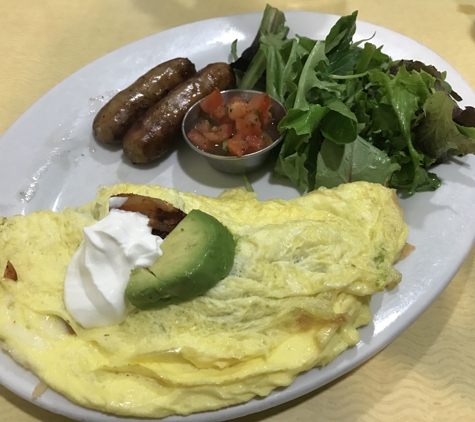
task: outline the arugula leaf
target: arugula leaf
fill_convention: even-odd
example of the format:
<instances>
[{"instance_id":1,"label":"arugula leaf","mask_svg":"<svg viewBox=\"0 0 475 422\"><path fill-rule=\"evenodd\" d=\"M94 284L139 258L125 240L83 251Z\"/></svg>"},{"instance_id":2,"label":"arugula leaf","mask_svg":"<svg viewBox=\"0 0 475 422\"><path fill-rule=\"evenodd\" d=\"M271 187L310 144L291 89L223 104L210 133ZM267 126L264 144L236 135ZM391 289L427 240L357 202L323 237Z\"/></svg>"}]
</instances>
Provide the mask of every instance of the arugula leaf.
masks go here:
<instances>
[{"instance_id":1,"label":"arugula leaf","mask_svg":"<svg viewBox=\"0 0 475 422\"><path fill-rule=\"evenodd\" d=\"M286 177L292 181L303 194L309 187L308 180L308 176L309 172L305 163L310 151L310 146L309 141L312 135L298 135L294 129L289 129L286 134L286 144L282 146L279 156L274 169L275 175Z\"/></svg>"},{"instance_id":2,"label":"arugula leaf","mask_svg":"<svg viewBox=\"0 0 475 422\"><path fill-rule=\"evenodd\" d=\"M377 50L376 45L369 43L365 43L360 55L359 56L357 61L354 65L354 71L357 75L366 71L370 65Z\"/></svg>"},{"instance_id":3,"label":"arugula leaf","mask_svg":"<svg viewBox=\"0 0 475 422\"><path fill-rule=\"evenodd\" d=\"M287 130L284 143L280 151L276 173L288 177L298 186L301 191L305 191L309 186L315 186L314 173L308 170L315 166L319 148L311 138L319 127L322 135L339 144L353 142L357 135L357 118L340 100L333 99L324 106L317 104L305 104L305 108L299 109L290 109L278 126L279 131ZM304 156L297 160L295 154L296 149ZM303 175L306 179L301 179Z\"/></svg>"},{"instance_id":4,"label":"arugula leaf","mask_svg":"<svg viewBox=\"0 0 475 422\"><path fill-rule=\"evenodd\" d=\"M274 47L264 44L261 45L261 50L266 59L266 69L268 69L266 77L266 87L265 91L271 96L282 101L284 97L284 81L285 63L279 50Z\"/></svg>"},{"instance_id":5,"label":"arugula leaf","mask_svg":"<svg viewBox=\"0 0 475 422\"><path fill-rule=\"evenodd\" d=\"M305 94L313 87L318 86L320 81L315 71L315 69L321 61L326 61L327 59L324 52L325 46L322 42L317 42L311 51L303 67L297 87L295 101L293 107L302 109L304 110L309 108L309 104Z\"/></svg>"},{"instance_id":6,"label":"arugula leaf","mask_svg":"<svg viewBox=\"0 0 475 422\"><path fill-rule=\"evenodd\" d=\"M405 188L410 194L419 191L422 186L427 186L427 173L423 167L424 157L415 148L412 141L411 124L416 118L416 113L420 108L420 101L424 101L431 94L420 74L414 73L408 73L404 67L401 67L396 76L392 78L378 70L373 70L369 71L369 79L373 82L379 83L383 89L384 95L381 99L382 103L389 104L393 109L398 121L401 134L407 144L407 148L412 160L412 169L406 165L404 169L406 178L393 179L405 184L398 186Z\"/></svg>"},{"instance_id":7,"label":"arugula leaf","mask_svg":"<svg viewBox=\"0 0 475 422\"><path fill-rule=\"evenodd\" d=\"M352 38L356 30L356 21L358 12L356 11L350 15L341 17L331 29L325 40L325 52L329 58L333 58L340 51L347 51L352 43Z\"/></svg>"},{"instance_id":8,"label":"arugula leaf","mask_svg":"<svg viewBox=\"0 0 475 422\"><path fill-rule=\"evenodd\" d=\"M433 191L440 187L441 182L437 175L428 171L422 167L418 167L414 170L412 163L408 163L400 162L401 168L400 170L393 173L387 186L399 189L405 189L410 194L418 192ZM418 181L416 186L413 182L415 178Z\"/></svg>"},{"instance_id":9,"label":"arugula leaf","mask_svg":"<svg viewBox=\"0 0 475 422\"><path fill-rule=\"evenodd\" d=\"M372 145L359 136L355 141L351 143L343 145L338 145L327 140L323 141L317 162L316 185L330 188L335 187L342 183L348 183L354 181L367 181L387 185L392 173L400 168L398 164L391 161L387 154Z\"/></svg>"},{"instance_id":10,"label":"arugula leaf","mask_svg":"<svg viewBox=\"0 0 475 422\"><path fill-rule=\"evenodd\" d=\"M309 105L308 110L300 109L290 109L285 117L281 121L278 126L279 131L283 132L285 130L290 129L294 129L297 135L311 135L318 126L321 120L330 109L327 107L323 107L317 104Z\"/></svg>"},{"instance_id":11,"label":"arugula leaf","mask_svg":"<svg viewBox=\"0 0 475 422\"><path fill-rule=\"evenodd\" d=\"M306 191L309 187L309 171L307 163L307 160L312 159L316 160L317 151L310 144L312 136L322 119L330 110L328 107L323 107L317 104L310 104L308 110L296 109L290 109L287 114L281 121L278 126L279 131L286 131L285 140L281 148L275 169L276 174L289 178L298 188L302 192ZM310 184L313 186L315 182L311 181ZM313 154L309 153L313 150Z\"/></svg>"},{"instance_id":12,"label":"arugula leaf","mask_svg":"<svg viewBox=\"0 0 475 422\"><path fill-rule=\"evenodd\" d=\"M321 123L320 129L324 137L338 144L347 144L355 141L357 134L357 119L353 112L341 101L337 99L331 99L324 104L328 107L329 111Z\"/></svg>"},{"instance_id":13,"label":"arugula leaf","mask_svg":"<svg viewBox=\"0 0 475 422\"><path fill-rule=\"evenodd\" d=\"M266 64L266 57L261 48L261 41L262 37L273 35L277 43L285 39L290 29L285 26L285 18L284 13L269 5L266 5L258 32L251 46L243 52L241 57L231 64L232 68L245 72L237 87L244 89L253 89L257 83L267 69Z\"/></svg>"}]
</instances>

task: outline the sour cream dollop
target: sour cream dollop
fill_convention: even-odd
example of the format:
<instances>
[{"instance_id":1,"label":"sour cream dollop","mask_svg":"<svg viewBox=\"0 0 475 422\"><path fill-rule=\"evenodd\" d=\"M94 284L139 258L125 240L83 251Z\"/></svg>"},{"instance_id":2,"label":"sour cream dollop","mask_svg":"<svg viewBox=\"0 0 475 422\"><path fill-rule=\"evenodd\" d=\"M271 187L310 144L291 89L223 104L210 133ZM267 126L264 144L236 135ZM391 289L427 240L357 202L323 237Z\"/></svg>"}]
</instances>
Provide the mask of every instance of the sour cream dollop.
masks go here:
<instances>
[{"instance_id":1,"label":"sour cream dollop","mask_svg":"<svg viewBox=\"0 0 475 422\"><path fill-rule=\"evenodd\" d=\"M64 297L66 308L74 319L85 328L90 328L121 323L133 307L125 297L124 293L130 276L130 272L135 268L151 266L162 254L160 246L163 241L160 237L151 234L152 228L148 226L148 217L138 213L112 209L107 216L91 226L83 228L84 240L71 260L66 274L64 290Z\"/></svg>"}]
</instances>

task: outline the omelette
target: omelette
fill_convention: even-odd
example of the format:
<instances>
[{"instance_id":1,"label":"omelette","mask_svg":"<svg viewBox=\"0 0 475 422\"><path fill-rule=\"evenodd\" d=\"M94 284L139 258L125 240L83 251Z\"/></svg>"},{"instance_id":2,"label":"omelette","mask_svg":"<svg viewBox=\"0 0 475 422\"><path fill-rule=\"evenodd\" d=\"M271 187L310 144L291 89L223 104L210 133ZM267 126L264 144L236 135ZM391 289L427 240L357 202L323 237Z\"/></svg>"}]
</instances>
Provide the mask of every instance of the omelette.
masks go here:
<instances>
[{"instance_id":1,"label":"omelette","mask_svg":"<svg viewBox=\"0 0 475 422\"><path fill-rule=\"evenodd\" d=\"M274 388L287 386L303 371L327 364L346 349L359 342L358 328L371 322L370 299L373 294L398 284L402 276L393 266L405 248L408 231L395 191L377 184L355 182L332 189L323 188L290 200L259 201L254 194L239 188L225 191L216 199L156 186L122 184L101 188L92 202L78 208L55 212L46 210L0 219L0 268L13 267L17 277L5 276L0 281L0 345L18 362L35 373L46 385L85 407L124 416L160 418L218 409L268 395ZM109 213L109 197L123 193L133 193L163 199L186 213L198 209L214 217L227 227L236 240L234 263L229 274L207 293L185 302L154 310L132 310L121 324L86 329L73 319L64 304L64 280L70 261L83 239L83 228L94 224Z\"/></svg>"}]
</instances>

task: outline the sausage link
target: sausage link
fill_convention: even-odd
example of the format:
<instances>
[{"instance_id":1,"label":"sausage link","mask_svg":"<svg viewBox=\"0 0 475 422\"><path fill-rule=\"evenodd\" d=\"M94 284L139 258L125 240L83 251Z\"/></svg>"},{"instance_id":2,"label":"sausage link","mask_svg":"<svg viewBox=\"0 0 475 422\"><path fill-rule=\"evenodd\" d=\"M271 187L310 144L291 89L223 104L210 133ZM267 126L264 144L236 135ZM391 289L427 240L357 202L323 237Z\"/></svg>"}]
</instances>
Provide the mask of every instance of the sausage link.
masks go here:
<instances>
[{"instance_id":1,"label":"sausage link","mask_svg":"<svg viewBox=\"0 0 475 422\"><path fill-rule=\"evenodd\" d=\"M96 116L93 123L93 133L98 141L109 144L122 142L123 137L127 131L139 117L143 116L149 108L166 96L173 88L196 74L195 66L191 61L185 58L175 58L158 65L139 78L131 85L114 96L108 103L103 106Z\"/></svg>"},{"instance_id":2,"label":"sausage link","mask_svg":"<svg viewBox=\"0 0 475 422\"><path fill-rule=\"evenodd\" d=\"M154 106L129 129L123 140L123 148L125 156L134 164L142 164L147 163L161 156L171 149L179 137L180 127L185 114L191 106L209 94L216 88L222 90L235 88L235 77L232 69L227 63L213 63L200 70L197 75L189 79L178 86Z\"/></svg>"}]
</instances>

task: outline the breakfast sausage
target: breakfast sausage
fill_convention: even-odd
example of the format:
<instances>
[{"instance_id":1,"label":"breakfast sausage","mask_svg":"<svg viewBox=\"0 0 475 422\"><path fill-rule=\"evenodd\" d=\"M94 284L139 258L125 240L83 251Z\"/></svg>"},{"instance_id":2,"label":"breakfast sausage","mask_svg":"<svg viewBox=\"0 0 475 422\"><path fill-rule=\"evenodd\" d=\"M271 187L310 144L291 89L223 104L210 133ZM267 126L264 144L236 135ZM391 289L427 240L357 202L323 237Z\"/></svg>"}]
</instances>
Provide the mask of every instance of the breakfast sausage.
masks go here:
<instances>
[{"instance_id":1,"label":"breakfast sausage","mask_svg":"<svg viewBox=\"0 0 475 422\"><path fill-rule=\"evenodd\" d=\"M129 129L123 140L123 148L125 156L134 164L140 164L147 163L163 155L173 146L179 137L180 127L185 114L191 106L212 92L216 88L223 90L235 87L235 77L232 69L227 63L212 63L199 71L195 76L180 84L154 106Z\"/></svg>"},{"instance_id":2,"label":"breakfast sausage","mask_svg":"<svg viewBox=\"0 0 475 422\"><path fill-rule=\"evenodd\" d=\"M117 94L106 104L102 108L97 114L93 123L93 133L98 141L109 144L120 143L126 132L138 118L145 114L148 109L159 101L168 94L171 90L184 81L197 73L194 64L189 60L185 58L176 58L160 64L149 71L138 79L128 87Z\"/></svg>"}]
</instances>

